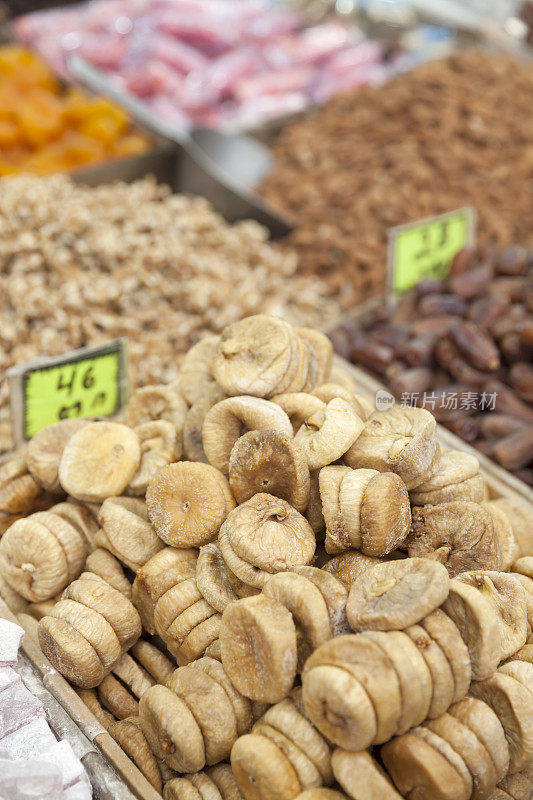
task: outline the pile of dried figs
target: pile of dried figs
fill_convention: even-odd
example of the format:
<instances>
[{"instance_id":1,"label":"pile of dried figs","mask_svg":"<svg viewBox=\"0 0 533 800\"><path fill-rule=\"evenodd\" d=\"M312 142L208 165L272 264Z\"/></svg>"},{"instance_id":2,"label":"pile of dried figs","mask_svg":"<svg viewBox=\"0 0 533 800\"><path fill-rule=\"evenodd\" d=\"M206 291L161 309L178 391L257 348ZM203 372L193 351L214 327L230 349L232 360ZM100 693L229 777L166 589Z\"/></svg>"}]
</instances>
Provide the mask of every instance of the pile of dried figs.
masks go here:
<instances>
[{"instance_id":1,"label":"pile of dried figs","mask_svg":"<svg viewBox=\"0 0 533 800\"><path fill-rule=\"evenodd\" d=\"M357 392L350 373L332 362L333 348L326 335L260 314L237 322L194 346L185 357L177 384L138 389L116 420L65 420L42 431L0 468L0 494L5 531L0 541L0 593L13 608L34 618L42 651L166 800L399 800L524 800L533 792L533 508L511 498L491 498L474 455L440 449L435 418L425 409L397 406L378 412Z\"/></svg>"}]
</instances>

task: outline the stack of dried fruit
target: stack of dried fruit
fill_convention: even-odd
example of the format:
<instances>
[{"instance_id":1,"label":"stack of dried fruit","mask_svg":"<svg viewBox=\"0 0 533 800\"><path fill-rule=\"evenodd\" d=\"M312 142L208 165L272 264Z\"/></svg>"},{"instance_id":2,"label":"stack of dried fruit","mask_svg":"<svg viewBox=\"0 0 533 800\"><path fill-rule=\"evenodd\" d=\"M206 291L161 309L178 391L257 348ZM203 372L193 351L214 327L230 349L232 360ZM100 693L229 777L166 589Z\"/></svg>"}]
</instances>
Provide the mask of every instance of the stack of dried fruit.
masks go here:
<instances>
[{"instance_id":1,"label":"stack of dried fruit","mask_svg":"<svg viewBox=\"0 0 533 800\"><path fill-rule=\"evenodd\" d=\"M133 385L170 381L178 375L179 357L204 333L218 330L242 317L265 309L299 324L308 323L324 328L333 325L339 316L337 306L324 298L324 288L318 280L297 278L295 254L276 252L267 241L267 231L252 221L229 226L203 199L174 195L151 180L93 188L76 185L63 175L44 179L26 176L3 178L0 195L0 453L11 448L6 369L42 355L57 355L85 345L104 343L117 336L129 337Z\"/></svg>"},{"instance_id":2,"label":"stack of dried fruit","mask_svg":"<svg viewBox=\"0 0 533 800\"><path fill-rule=\"evenodd\" d=\"M378 307L363 315L359 320L341 325L330 334L338 352L384 379L397 399L430 409L439 421L529 484L533 484L533 252L517 245L500 250L485 247L460 251L452 262L449 279L445 280L426 280L402 296L394 308Z\"/></svg>"},{"instance_id":3,"label":"stack of dried fruit","mask_svg":"<svg viewBox=\"0 0 533 800\"><path fill-rule=\"evenodd\" d=\"M46 64L30 51L17 45L0 46L0 176L21 172L44 174L71 170L89 164L142 153L150 147L149 139L142 134L131 130L128 117L122 109L102 98L92 98L78 89L62 88Z\"/></svg>"},{"instance_id":4,"label":"stack of dried fruit","mask_svg":"<svg viewBox=\"0 0 533 800\"><path fill-rule=\"evenodd\" d=\"M533 95L533 74L528 65L507 56L468 51L425 64L377 88L366 88L337 98L283 130L274 146L275 164L261 191L267 199L297 216L300 224L288 240L298 251L301 271L325 276L330 291L346 309L385 288L387 232L391 227L470 204L477 210L480 234L483 240L501 245L531 241L531 170L529 121Z\"/></svg>"},{"instance_id":5,"label":"stack of dried fruit","mask_svg":"<svg viewBox=\"0 0 533 800\"><path fill-rule=\"evenodd\" d=\"M262 315L243 319L191 348L174 387L152 386L137 390L118 422L64 421L38 433L5 473L4 497L16 498L27 514L35 500L67 494L68 500L15 521L0 539L0 593L38 619L39 642L54 667L73 683L86 704L166 800L340 800L344 799L474 800L524 797L521 787L531 788L533 745L533 509L506 499L490 500L475 457L454 451L441 452L434 418L425 409L396 407L377 413L355 391L350 375L332 363L332 344L323 334Z\"/></svg>"}]
</instances>

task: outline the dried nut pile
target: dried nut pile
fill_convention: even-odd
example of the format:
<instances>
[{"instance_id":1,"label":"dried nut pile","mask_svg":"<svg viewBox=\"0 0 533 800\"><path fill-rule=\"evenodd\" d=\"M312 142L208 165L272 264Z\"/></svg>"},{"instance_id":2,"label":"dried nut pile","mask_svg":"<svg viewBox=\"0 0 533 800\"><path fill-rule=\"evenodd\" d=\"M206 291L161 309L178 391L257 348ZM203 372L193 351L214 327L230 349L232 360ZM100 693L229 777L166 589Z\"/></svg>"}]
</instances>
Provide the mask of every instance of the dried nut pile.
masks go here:
<instances>
[{"instance_id":1,"label":"dried nut pile","mask_svg":"<svg viewBox=\"0 0 533 800\"><path fill-rule=\"evenodd\" d=\"M0 197L0 452L12 449L5 369L43 355L57 355L78 347L106 342L121 335L129 338L133 385L170 382L177 376L180 356L206 332L218 332L235 320L261 310L287 317L293 323L332 326L339 312L318 279L296 276L296 254L275 250L267 241L267 230L252 221L229 226L203 199L172 194L148 178L130 185L118 184L93 188L75 184L66 177L56 176L45 179L23 175L2 179Z\"/></svg>"},{"instance_id":2,"label":"dried nut pile","mask_svg":"<svg viewBox=\"0 0 533 800\"><path fill-rule=\"evenodd\" d=\"M264 197L297 217L299 225L287 241L298 251L301 272L323 275L330 295L336 296L346 309L385 288L387 230L394 226L470 204L476 209L481 239L501 245L531 241L531 171L529 118L533 95L533 75L528 65L505 55L486 54L473 50L421 65L414 70L376 88L364 88L338 97L284 129L274 144L275 164L262 189Z\"/></svg>"},{"instance_id":3,"label":"dried nut pile","mask_svg":"<svg viewBox=\"0 0 533 800\"><path fill-rule=\"evenodd\" d=\"M350 373L332 363L333 347L326 335L261 314L240 320L191 348L172 387L153 385L137 390L118 419L111 421L65 420L40 432L2 467L5 532L0 540L0 594L38 630L39 643L52 665L74 685L83 701L165 800L501 800L531 798L533 770L533 508L508 498L491 499L473 455L440 449L435 419L426 409L395 407L378 413L355 391Z\"/></svg>"},{"instance_id":4,"label":"dried nut pile","mask_svg":"<svg viewBox=\"0 0 533 800\"><path fill-rule=\"evenodd\" d=\"M398 400L430 409L437 419L475 447L533 486L533 252L517 245L499 250L487 247L461 250L453 260L447 280L423 280L417 287L402 295L394 308L377 307L366 312L358 320L340 325L330 334L335 347L340 354L376 374L389 385Z\"/></svg>"}]
</instances>

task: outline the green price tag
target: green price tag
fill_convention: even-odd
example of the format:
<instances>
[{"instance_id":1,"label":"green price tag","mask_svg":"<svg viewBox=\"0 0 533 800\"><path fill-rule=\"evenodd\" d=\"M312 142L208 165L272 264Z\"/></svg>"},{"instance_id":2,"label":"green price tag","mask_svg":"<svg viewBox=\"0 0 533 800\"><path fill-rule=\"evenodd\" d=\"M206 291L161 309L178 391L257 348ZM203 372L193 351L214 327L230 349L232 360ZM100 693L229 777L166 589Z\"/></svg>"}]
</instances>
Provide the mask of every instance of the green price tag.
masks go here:
<instances>
[{"instance_id":1,"label":"green price tag","mask_svg":"<svg viewBox=\"0 0 533 800\"><path fill-rule=\"evenodd\" d=\"M119 339L102 346L81 349L60 357L43 360L12 369L7 373L10 381L12 413L16 442L30 439L36 432L49 425L69 417L106 417L115 414L126 401L128 393L127 364L127 344L125 339Z\"/></svg>"},{"instance_id":2,"label":"green price tag","mask_svg":"<svg viewBox=\"0 0 533 800\"><path fill-rule=\"evenodd\" d=\"M388 281L389 291L394 294L399 294L416 285L419 281L429 278L444 278L448 273L451 262L456 253L464 247L473 245L475 238L475 215L472 208L466 207L458 210L393 228L389 232L388 267Z\"/></svg>"}]
</instances>

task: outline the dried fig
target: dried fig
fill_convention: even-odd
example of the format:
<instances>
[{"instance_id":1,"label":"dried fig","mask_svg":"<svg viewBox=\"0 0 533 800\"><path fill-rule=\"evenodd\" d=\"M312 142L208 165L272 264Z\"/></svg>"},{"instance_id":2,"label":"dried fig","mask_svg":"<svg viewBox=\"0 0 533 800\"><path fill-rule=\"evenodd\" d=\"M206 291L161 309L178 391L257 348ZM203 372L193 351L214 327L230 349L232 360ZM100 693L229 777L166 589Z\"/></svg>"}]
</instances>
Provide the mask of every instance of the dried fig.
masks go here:
<instances>
[{"instance_id":1,"label":"dried fig","mask_svg":"<svg viewBox=\"0 0 533 800\"><path fill-rule=\"evenodd\" d=\"M33 602L49 599L57 594L71 581L78 577L83 567L86 555L85 541L76 528L57 515L50 512L37 512L29 517L15 521L0 540L0 569L4 578L12 588L26 599Z\"/></svg>"},{"instance_id":2,"label":"dried fig","mask_svg":"<svg viewBox=\"0 0 533 800\"><path fill-rule=\"evenodd\" d=\"M125 575L121 564L112 554L105 549L97 548L87 557L85 564L85 569L103 579L111 586L122 593L126 597L131 601L132 587L129 581Z\"/></svg>"},{"instance_id":3,"label":"dried fig","mask_svg":"<svg viewBox=\"0 0 533 800\"><path fill-rule=\"evenodd\" d=\"M216 381L213 375L213 366L220 340L220 336L206 336L190 348L181 362L180 375L180 388L184 397L191 406L199 401L216 386Z\"/></svg>"},{"instance_id":4,"label":"dried fig","mask_svg":"<svg viewBox=\"0 0 533 800\"><path fill-rule=\"evenodd\" d=\"M197 555L197 551L192 548L180 550L168 547L155 554L138 572L132 587L132 601L139 613L144 627L150 634L155 633L154 616L155 605L159 599L181 579L192 578L195 572Z\"/></svg>"},{"instance_id":5,"label":"dried fig","mask_svg":"<svg viewBox=\"0 0 533 800\"><path fill-rule=\"evenodd\" d=\"M502 562L502 550L501 543L496 531L496 522L490 511L481 504L464 501L457 501L434 506L428 506L413 509L412 529L407 541L409 557L433 558L444 564L452 577L469 569L500 569Z\"/></svg>"},{"instance_id":6,"label":"dried fig","mask_svg":"<svg viewBox=\"0 0 533 800\"><path fill-rule=\"evenodd\" d=\"M297 774L289 759L272 740L258 733L254 733L240 737L233 746L231 754L231 766L239 787L247 800L292 800L299 795L301 787Z\"/></svg>"},{"instance_id":7,"label":"dried fig","mask_svg":"<svg viewBox=\"0 0 533 800\"><path fill-rule=\"evenodd\" d=\"M262 588L269 574L289 570L294 566L309 564L313 557L315 548L315 538L308 521L285 501L267 494L262 493L256 495L229 514L219 533L219 547L229 569L248 585Z\"/></svg>"},{"instance_id":8,"label":"dried fig","mask_svg":"<svg viewBox=\"0 0 533 800\"><path fill-rule=\"evenodd\" d=\"M409 559L381 563L369 568L350 589L347 605L347 616L353 630L402 630L418 622L441 605L448 596L450 579L444 566L426 559Z\"/></svg>"},{"instance_id":9,"label":"dried fig","mask_svg":"<svg viewBox=\"0 0 533 800\"><path fill-rule=\"evenodd\" d=\"M457 702L465 696L470 685L472 674L472 668L469 653L456 625L441 609L437 609L422 620L420 624L424 629L438 645L443 652L448 661L452 671L454 682L454 688L453 703Z\"/></svg>"},{"instance_id":10,"label":"dried fig","mask_svg":"<svg viewBox=\"0 0 533 800\"><path fill-rule=\"evenodd\" d=\"M328 610L324 598L316 586L306 578L293 572L279 573L268 578L263 588L263 595L271 598L287 608L300 628L303 632L304 637L313 650L332 636L329 620Z\"/></svg>"},{"instance_id":11,"label":"dried fig","mask_svg":"<svg viewBox=\"0 0 533 800\"><path fill-rule=\"evenodd\" d=\"M503 497L491 502L491 505L497 505L507 516L511 525L513 534L521 555L527 556L533 552L533 512L528 504L517 498L511 497Z\"/></svg>"},{"instance_id":12,"label":"dried fig","mask_svg":"<svg viewBox=\"0 0 533 800\"><path fill-rule=\"evenodd\" d=\"M101 726L109 732L112 728L116 721L112 714L102 706L94 689L77 689L77 693Z\"/></svg>"},{"instance_id":13,"label":"dried fig","mask_svg":"<svg viewBox=\"0 0 533 800\"><path fill-rule=\"evenodd\" d=\"M93 502L119 495L124 491L138 468L140 461L140 448L138 438L130 428L114 422L94 422L86 424L70 437L65 445L59 466L59 480L64 490L77 499Z\"/></svg>"},{"instance_id":14,"label":"dried fig","mask_svg":"<svg viewBox=\"0 0 533 800\"><path fill-rule=\"evenodd\" d=\"M507 771L509 766L509 752L503 728L497 716L489 705L473 697L468 696L451 706L448 713L470 729L476 735L491 757L496 773L497 779L500 780Z\"/></svg>"},{"instance_id":15,"label":"dried fig","mask_svg":"<svg viewBox=\"0 0 533 800\"><path fill-rule=\"evenodd\" d=\"M113 723L110 731L111 735L122 748L157 792L162 793L162 785L161 774L156 760L140 727L137 717L129 717Z\"/></svg>"},{"instance_id":16,"label":"dried fig","mask_svg":"<svg viewBox=\"0 0 533 800\"><path fill-rule=\"evenodd\" d=\"M461 500L480 502L484 500L484 482L479 472L479 463L476 457L463 451L450 450L442 452L439 470L426 481L422 483L409 493L412 505L436 505Z\"/></svg>"},{"instance_id":17,"label":"dried fig","mask_svg":"<svg viewBox=\"0 0 533 800\"><path fill-rule=\"evenodd\" d=\"M193 405L188 411L185 418L182 434L183 442L183 451L186 458L190 461L196 461L208 463L207 457L203 448L202 433L203 425L207 412L217 403L227 397L220 389L216 388Z\"/></svg>"},{"instance_id":18,"label":"dried fig","mask_svg":"<svg viewBox=\"0 0 533 800\"><path fill-rule=\"evenodd\" d=\"M278 394L272 397L272 401L281 407L285 412L289 418L293 429L295 435L305 422L305 419L317 413L326 407L326 403L313 395L302 392Z\"/></svg>"},{"instance_id":19,"label":"dried fig","mask_svg":"<svg viewBox=\"0 0 533 800\"><path fill-rule=\"evenodd\" d=\"M45 615L40 621L38 635L40 645L44 654L56 669L72 683L77 686L84 688L91 688L100 684L105 675L105 669L97 653L91 644L71 625L64 620Z\"/></svg>"},{"instance_id":20,"label":"dried fig","mask_svg":"<svg viewBox=\"0 0 533 800\"><path fill-rule=\"evenodd\" d=\"M155 756L160 759L168 766L178 772L196 772L205 765L205 746L201 729L188 705L174 692L165 686L157 685L148 690L141 699L139 705L139 716L142 730Z\"/></svg>"},{"instance_id":21,"label":"dried fig","mask_svg":"<svg viewBox=\"0 0 533 800\"><path fill-rule=\"evenodd\" d=\"M381 472L394 472L403 480L409 490L428 480L439 467L440 457L440 449L436 434L436 423L432 414L424 409L395 406L387 411L371 413L360 436L344 456L345 463L354 468L376 469Z\"/></svg>"},{"instance_id":22,"label":"dried fig","mask_svg":"<svg viewBox=\"0 0 533 800\"><path fill-rule=\"evenodd\" d=\"M175 666L166 655L148 641L140 640L131 648L131 653L153 679L157 683L165 685L173 672L174 672Z\"/></svg>"},{"instance_id":23,"label":"dried fig","mask_svg":"<svg viewBox=\"0 0 533 800\"><path fill-rule=\"evenodd\" d=\"M124 719L130 716L138 716L138 703L123 685L111 675L107 675L97 688L98 696L102 704L118 719Z\"/></svg>"},{"instance_id":24,"label":"dried fig","mask_svg":"<svg viewBox=\"0 0 533 800\"><path fill-rule=\"evenodd\" d=\"M354 443L364 428L364 423L347 402L339 398L334 398L327 405L307 418L295 437L295 441L301 448L306 458L310 469L318 469L332 463L343 456Z\"/></svg>"},{"instance_id":25,"label":"dried fig","mask_svg":"<svg viewBox=\"0 0 533 800\"><path fill-rule=\"evenodd\" d=\"M440 646L419 624L406 628L405 632L415 645L425 661L431 675L432 687L432 694L431 701L427 716L432 719L438 717L448 709L452 702L455 692L454 676L449 662Z\"/></svg>"},{"instance_id":26,"label":"dried fig","mask_svg":"<svg viewBox=\"0 0 533 800\"><path fill-rule=\"evenodd\" d=\"M279 405L265 399L249 396L230 397L215 404L207 413L204 420L202 431L203 448L210 464L227 474L229 469L229 462L232 449L239 438L247 431L276 431L292 438L292 426L287 415Z\"/></svg>"},{"instance_id":27,"label":"dried fig","mask_svg":"<svg viewBox=\"0 0 533 800\"><path fill-rule=\"evenodd\" d=\"M145 423L158 420L166 420L172 424L176 432L180 432L183 426L187 405L179 393L168 386L160 384L145 386L136 390L123 410L122 419L125 425L134 428Z\"/></svg>"},{"instance_id":28,"label":"dried fig","mask_svg":"<svg viewBox=\"0 0 533 800\"><path fill-rule=\"evenodd\" d=\"M309 500L310 482L309 469L303 453L294 440L285 434L274 431L249 431L238 439L232 449L229 464L229 484L234 497L239 505L261 491L284 499L300 512L304 511Z\"/></svg>"},{"instance_id":29,"label":"dried fig","mask_svg":"<svg viewBox=\"0 0 533 800\"><path fill-rule=\"evenodd\" d=\"M135 573L154 555L164 548L164 544L156 534L149 521L148 512L145 502L139 498L119 497L110 497L105 500L100 508L99 519L102 529L95 536L95 544L108 550Z\"/></svg>"},{"instance_id":30,"label":"dried fig","mask_svg":"<svg viewBox=\"0 0 533 800\"><path fill-rule=\"evenodd\" d=\"M323 333L315 329L306 327L298 327L297 332L298 336L304 340L311 348L314 353L317 360L317 368L316 381L315 385L319 385L325 382L329 377L331 371L333 359L333 346L330 339Z\"/></svg>"},{"instance_id":31,"label":"dried fig","mask_svg":"<svg viewBox=\"0 0 533 800\"><path fill-rule=\"evenodd\" d=\"M266 398L275 394L290 365L291 355L291 343L296 337L294 330L282 320L264 315L254 315L246 318L229 326L224 329L214 358L213 371L214 377L225 392L230 396L247 394Z\"/></svg>"},{"instance_id":32,"label":"dried fig","mask_svg":"<svg viewBox=\"0 0 533 800\"><path fill-rule=\"evenodd\" d=\"M28 472L25 449L21 449L9 457L4 463L0 464L0 524L2 533L14 520L13 515L28 513L32 510L36 500L43 492L42 488Z\"/></svg>"},{"instance_id":33,"label":"dried fig","mask_svg":"<svg viewBox=\"0 0 533 800\"><path fill-rule=\"evenodd\" d=\"M228 605L223 614L220 635L222 663L234 686L247 698L274 703L284 698L293 686L296 670L296 632L291 614L284 606L265 596L259 595L255 597L244 598Z\"/></svg>"},{"instance_id":34,"label":"dried fig","mask_svg":"<svg viewBox=\"0 0 533 800\"><path fill-rule=\"evenodd\" d=\"M133 429L139 439L141 451L141 459L139 467L130 482L128 488L128 493L135 495L145 495L148 485L155 477L159 470L171 463L180 459L182 454L181 437L176 439L176 430L170 422L163 420L155 420L138 425Z\"/></svg>"},{"instance_id":35,"label":"dried fig","mask_svg":"<svg viewBox=\"0 0 533 800\"><path fill-rule=\"evenodd\" d=\"M323 569L331 574L344 584L349 591L351 587L372 565L382 563L380 559L367 556L357 551L348 550L330 559L324 564Z\"/></svg>"},{"instance_id":36,"label":"dried fig","mask_svg":"<svg viewBox=\"0 0 533 800\"><path fill-rule=\"evenodd\" d=\"M163 468L149 486L146 495L146 504L150 519L159 537L167 544L182 548L202 545L214 539L218 533L220 527L235 504L227 480L221 472L209 465L200 463L184 461Z\"/></svg>"},{"instance_id":37,"label":"dried fig","mask_svg":"<svg viewBox=\"0 0 533 800\"><path fill-rule=\"evenodd\" d=\"M383 770L368 752L353 753L337 748L332 755L332 764L335 777L342 787L353 800L374 800L378 798L385 800L401 800L401 796L396 791Z\"/></svg>"},{"instance_id":38,"label":"dried fig","mask_svg":"<svg viewBox=\"0 0 533 800\"><path fill-rule=\"evenodd\" d=\"M325 602L328 614L331 633L332 636L337 636L349 632L349 627L346 612L346 605L348 594L345 586L335 577L331 574L315 567L311 566L295 566L292 571L304 577L316 586L320 592Z\"/></svg>"},{"instance_id":39,"label":"dried fig","mask_svg":"<svg viewBox=\"0 0 533 800\"><path fill-rule=\"evenodd\" d=\"M38 484L46 490L55 494L62 494L63 490L59 481L58 473L59 465L65 445L74 433L88 423L84 419L64 419L37 432L29 442L26 453L26 461L28 470Z\"/></svg>"}]
</instances>

